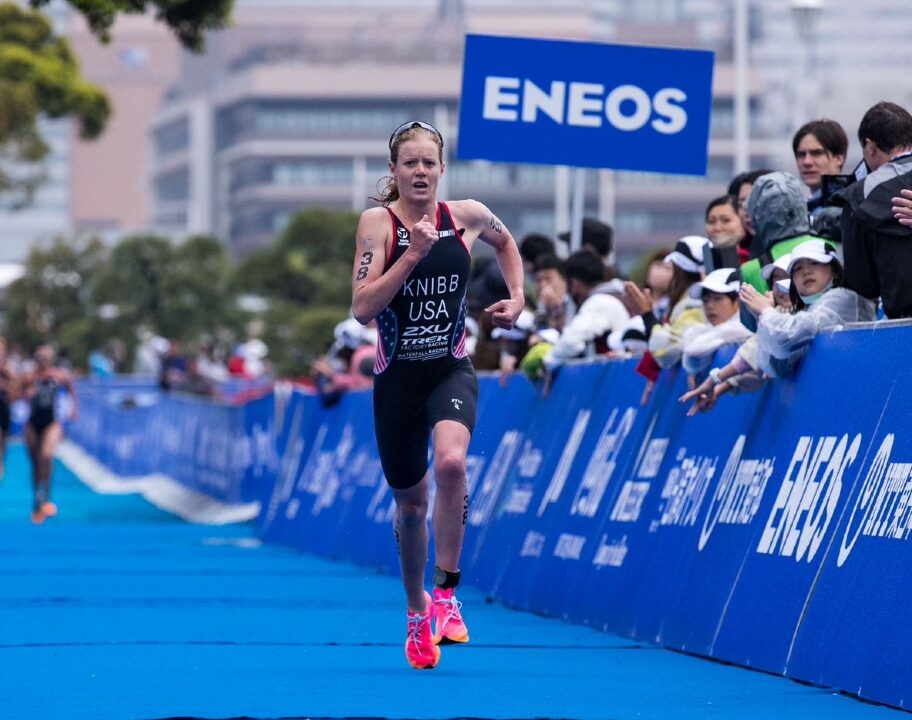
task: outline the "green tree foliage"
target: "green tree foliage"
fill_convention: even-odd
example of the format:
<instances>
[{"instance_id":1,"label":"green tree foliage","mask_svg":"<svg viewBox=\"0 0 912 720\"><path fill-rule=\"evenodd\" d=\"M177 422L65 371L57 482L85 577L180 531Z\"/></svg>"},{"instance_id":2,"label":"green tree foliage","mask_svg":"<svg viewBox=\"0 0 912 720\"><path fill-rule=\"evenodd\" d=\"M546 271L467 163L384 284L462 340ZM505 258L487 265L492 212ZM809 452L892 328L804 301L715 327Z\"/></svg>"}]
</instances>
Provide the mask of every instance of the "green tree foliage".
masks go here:
<instances>
[{"instance_id":1,"label":"green tree foliage","mask_svg":"<svg viewBox=\"0 0 912 720\"><path fill-rule=\"evenodd\" d=\"M60 240L48 249L35 248L28 258L25 276L9 287L6 331L11 341L29 349L39 342L51 341L68 350L75 364L83 365L90 350L102 348L113 338L122 341L130 354L137 343L137 331L142 327L191 347L202 339L243 340L251 320L262 327L262 337L270 348L270 358L280 375L303 375L333 341L333 327L349 315L351 266L358 215L324 210L310 210L296 215L271 248L259 251L232 268L226 248L213 237L196 236L176 245L163 236L141 235L127 237L111 248L97 241L86 243ZM256 318L238 309L237 296L243 292L266 298L269 307Z\"/></svg>"},{"instance_id":2,"label":"green tree foliage","mask_svg":"<svg viewBox=\"0 0 912 720\"><path fill-rule=\"evenodd\" d=\"M205 32L226 27L229 21L234 0L67 0L69 5L84 16L93 32L104 42L109 41L111 29L119 14L144 14L151 11L155 13L156 18L168 26L187 49L198 51L203 50ZM41 9L50 4L53 0L28 0L34 9Z\"/></svg>"},{"instance_id":3,"label":"green tree foliage","mask_svg":"<svg viewBox=\"0 0 912 720\"><path fill-rule=\"evenodd\" d=\"M97 241L83 244L59 240L49 250L34 249L27 260L25 276L11 285L8 297L7 333L11 341L27 348L48 340L68 350L73 361L82 366L90 350L102 348L111 340L120 340L131 353L137 342L137 330L141 327L191 345L206 337L240 337L245 319L228 288L230 262L225 247L212 237L196 236L177 246L159 236L133 236L110 249Z\"/></svg>"},{"instance_id":4,"label":"green tree foliage","mask_svg":"<svg viewBox=\"0 0 912 720\"><path fill-rule=\"evenodd\" d=\"M94 307L113 306L117 308L117 316L134 328L145 326L167 337L193 343L203 335L238 330L242 321L228 288L229 260L224 246L214 238L207 236L195 236L178 245L172 244L166 237L141 235L126 238L113 248L109 260L94 279L92 296Z\"/></svg>"},{"instance_id":5,"label":"green tree foliage","mask_svg":"<svg viewBox=\"0 0 912 720\"><path fill-rule=\"evenodd\" d=\"M171 268L162 281L163 298L160 329L163 335L191 341L204 335L228 334L235 335L239 334L243 324L243 316L237 308L234 295L229 289L230 271L230 260L225 247L216 239L210 236L193 236L176 247Z\"/></svg>"},{"instance_id":6,"label":"green tree foliage","mask_svg":"<svg viewBox=\"0 0 912 720\"><path fill-rule=\"evenodd\" d=\"M12 2L0 2L0 194L11 207L21 208L30 204L36 188L45 178L39 162L48 154L48 147L38 131L36 121L41 116L54 118L71 117L78 121L80 137L93 140L102 133L111 114L110 102L103 90L82 77L78 62L66 39L56 36L48 19L39 11L49 5L52 0L28 0L32 10L24 10ZM158 20L168 26L186 48L196 51L203 50L205 32L225 27L229 21L233 0L67 0L72 8L84 16L95 35L104 42L109 41L111 28L119 15L153 12Z\"/></svg>"},{"instance_id":7,"label":"green tree foliage","mask_svg":"<svg viewBox=\"0 0 912 720\"><path fill-rule=\"evenodd\" d=\"M358 214L319 209L314 209L295 214L271 247L256 252L247 257L237 268L233 284L239 290L302 305L350 305L351 295L350 276L358 218Z\"/></svg>"},{"instance_id":8,"label":"green tree foliage","mask_svg":"<svg viewBox=\"0 0 912 720\"><path fill-rule=\"evenodd\" d=\"M324 353L333 340L332 327L347 317L351 303L351 271L358 214L315 209L296 214L271 247L257 252L247 257L235 270L231 285L238 291L262 296L270 301L270 308L264 316L266 340L271 350L271 356L279 369L293 375L306 373L312 360Z\"/></svg>"},{"instance_id":9,"label":"green tree foliage","mask_svg":"<svg viewBox=\"0 0 912 720\"><path fill-rule=\"evenodd\" d=\"M102 89L88 82L81 76L77 60L65 39L55 36L48 20L38 12L25 11L10 3L0 3L0 194L5 194L15 207L29 204L35 188L42 178L35 165L47 155L48 148L39 134L36 123L40 115L56 118L73 117L78 121L81 137L88 139L95 138L103 131L111 111L108 99Z\"/></svg>"},{"instance_id":10,"label":"green tree foliage","mask_svg":"<svg viewBox=\"0 0 912 720\"><path fill-rule=\"evenodd\" d=\"M264 317L262 337L270 349L269 357L278 375L285 377L303 377L309 374L314 360L326 353L333 340L333 328L348 315L349 307L339 306L322 306L306 308L288 302L274 301Z\"/></svg>"},{"instance_id":11,"label":"green tree foliage","mask_svg":"<svg viewBox=\"0 0 912 720\"><path fill-rule=\"evenodd\" d=\"M25 275L10 286L7 301L7 334L11 342L19 344L27 351L50 338L58 338L74 323L82 322L86 315L86 307L92 278L104 263L104 246L98 241L80 244L59 240L48 249L34 248L27 259Z\"/></svg>"},{"instance_id":12,"label":"green tree foliage","mask_svg":"<svg viewBox=\"0 0 912 720\"><path fill-rule=\"evenodd\" d=\"M113 248L107 265L97 273L93 283L92 299L97 306L110 305L118 307L118 316L125 318L136 326L147 324L153 327L160 327L162 318L162 281L170 266L175 251L168 238L157 236L134 236L125 239Z\"/></svg>"}]
</instances>

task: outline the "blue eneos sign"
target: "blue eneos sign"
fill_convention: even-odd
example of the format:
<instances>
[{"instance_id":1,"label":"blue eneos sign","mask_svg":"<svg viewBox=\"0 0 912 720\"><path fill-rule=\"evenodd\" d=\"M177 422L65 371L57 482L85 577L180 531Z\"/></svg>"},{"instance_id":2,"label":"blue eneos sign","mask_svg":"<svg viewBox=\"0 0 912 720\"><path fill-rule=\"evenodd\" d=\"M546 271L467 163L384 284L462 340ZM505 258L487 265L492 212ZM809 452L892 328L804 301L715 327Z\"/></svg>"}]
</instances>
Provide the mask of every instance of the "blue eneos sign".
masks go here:
<instances>
[{"instance_id":1,"label":"blue eneos sign","mask_svg":"<svg viewBox=\"0 0 912 720\"><path fill-rule=\"evenodd\" d=\"M466 40L459 129L458 158L537 163L703 175L706 171L712 96L713 52L705 51L477 35L467 35Z\"/></svg>"}]
</instances>

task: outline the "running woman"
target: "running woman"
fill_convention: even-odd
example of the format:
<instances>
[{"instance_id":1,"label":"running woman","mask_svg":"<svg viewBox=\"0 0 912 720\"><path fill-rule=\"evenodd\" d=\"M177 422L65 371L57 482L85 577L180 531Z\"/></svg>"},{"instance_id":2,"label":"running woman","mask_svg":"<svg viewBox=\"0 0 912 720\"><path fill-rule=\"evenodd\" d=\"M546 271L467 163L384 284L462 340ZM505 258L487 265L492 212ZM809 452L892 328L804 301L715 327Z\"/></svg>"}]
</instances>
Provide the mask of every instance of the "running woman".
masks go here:
<instances>
[{"instance_id":1,"label":"running woman","mask_svg":"<svg viewBox=\"0 0 912 720\"><path fill-rule=\"evenodd\" d=\"M511 297L487 307L495 326L510 329L524 307L522 261L514 239L497 217L482 203L472 200L437 202L438 183L444 171L442 135L431 124L415 121L402 124L389 138L389 180L379 200L383 206L365 210L358 224L353 274L353 314L363 325L376 318L378 333L373 402L376 436L385 476L395 498L397 510L394 525L408 607L405 652L409 663L416 669L434 668L440 660L439 644L468 642L469 635L454 592L460 578L460 559L469 504L466 476L467 449L474 426L478 386L474 370L465 348L466 293L471 249L477 238L492 245ZM436 551L433 598L423 588L428 554L428 442L433 441L436 494L433 518Z\"/></svg>"},{"instance_id":2,"label":"running woman","mask_svg":"<svg viewBox=\"0 0 912 720\"><path fill-rule=\"evenodd\" d=\"M54 366L55 354L51 346L44 344L37 347L34 353L35 369L23 380L23 395L30 403L30 415L24 429L24 437L32 463L34 499L31 519L34 524L42 524L47 517L57 516L58 508L50 499L50 479L54 456L63 433L62 426L57 417L56 402L59 389L64 386L72 399L71 420L76 418L76 396L70 373Z\"/></svg>"},{"instance_id":3,"label":"running woman","mask_svg":"<svg viewBox=\"0 0 912 720\"><path fill-rule=\"evenodd\" d=\"M0 336L0 482L5 478L5 454L11 422L11 405L16 384L16 375L8 356L6 338Z\"/></svg>"}]
</instances>

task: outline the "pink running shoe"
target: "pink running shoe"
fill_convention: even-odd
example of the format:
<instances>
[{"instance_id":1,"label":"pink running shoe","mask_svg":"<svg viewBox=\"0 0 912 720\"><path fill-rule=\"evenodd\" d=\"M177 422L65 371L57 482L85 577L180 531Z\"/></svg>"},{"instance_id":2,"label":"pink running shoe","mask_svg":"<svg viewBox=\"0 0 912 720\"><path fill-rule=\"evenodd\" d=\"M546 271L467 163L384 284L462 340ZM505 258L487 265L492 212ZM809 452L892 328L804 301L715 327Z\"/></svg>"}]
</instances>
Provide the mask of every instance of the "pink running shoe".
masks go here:
<instances>
[{"instance_id":1,"label":"pink running shoe","mask_svg":"<svg viewBox=\"0 0 912 720\"><path fill-rule=\"evenodd\" d=\"M434 636L434 642L438 644L446 644L465 643L469 641L469 634L460 612L462 605L456 598L454 588L443 589L435 587L433 593L433 607L436 624L436 632Z\"/></svg>"},{"instance_id":2,"label":"pink running shoe","mask_svg":"<svg viewBox=\"0 0 912 720\"><path fill-rule=\"evenodd\" d=\"M440 661L440 650L434 642L431 625L432 600L430 596L425 592L427 610L424 614L408 610L408 633L405 645L405 651L408 662L414 669L434 669Z\"/></svg>"}]
</instances>

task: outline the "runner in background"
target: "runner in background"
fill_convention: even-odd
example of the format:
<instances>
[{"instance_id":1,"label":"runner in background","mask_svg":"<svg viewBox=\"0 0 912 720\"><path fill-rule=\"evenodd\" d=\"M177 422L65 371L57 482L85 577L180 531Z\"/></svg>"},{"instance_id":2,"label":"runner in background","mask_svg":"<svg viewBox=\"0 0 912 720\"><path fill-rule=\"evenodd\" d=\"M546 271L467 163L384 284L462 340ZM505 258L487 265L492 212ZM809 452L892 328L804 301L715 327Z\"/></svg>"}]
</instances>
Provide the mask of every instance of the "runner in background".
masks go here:
<instances>
[{"instance_id":1,"label":"runner in background","mask_svg":"<svg viewBox=\"0 0 912 720\"><path fill-rule=\"evenodd\" d=\"M51 345L43 344L37 347L34 353L35 368L22 379L22 395L30 404L30 415L23 432L26 445L32 462L34 499L31 519L34 524L42 524L47 517L57 516L58 508L50 499L50 482L54 456L63 434L62 424L57 416L57 399L60 388L65 388L70 395L72 403L70 420L74 420L77 412L76 394L70 374L54 365L55 355Z\"/></svg>"},{"instance_id":2,"label":"runner in background","mask_svg":"<svg viewBox=\"0 0 912 720\"><path fill-rule=\"evenodd\" d=\"M439 643L468 641L469 635L454 592L460 578L460 560L469 503L466 475L467 450L474 426L478 386L473 366L466 350L466 297L472 245L479 238L493 247L510 296L486 308L496 327L511 328L524 307L522 260L513 237L496 216L479 201L437 202L437 187L444 169L442 136L436 128L424 122L406 122L394 131L389 140L389 179L378 200L382 206L364 211L359 222L353 274L353 315L361 324L377 320L378 336L374 389L374 415L380 458L397 507L394 525L408 605L408 631L405 650L409 664L418 669L436 667L440 656ZM429 543L427 519L429 497L428 442L433 440L436 493L433 521L436 551L433 598L423 589ZM431 615L437 626L432 634Z\"/></svg>"}]
</instances>

